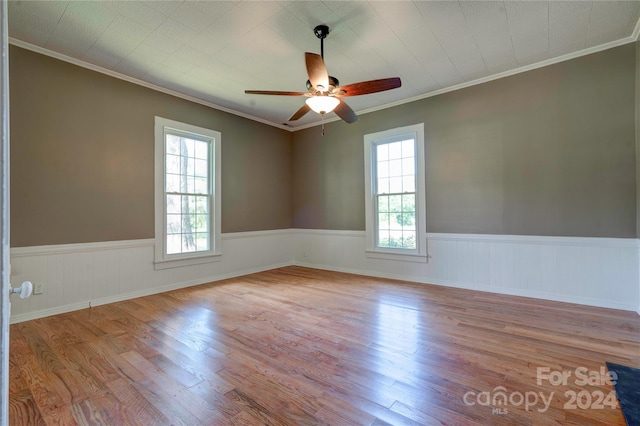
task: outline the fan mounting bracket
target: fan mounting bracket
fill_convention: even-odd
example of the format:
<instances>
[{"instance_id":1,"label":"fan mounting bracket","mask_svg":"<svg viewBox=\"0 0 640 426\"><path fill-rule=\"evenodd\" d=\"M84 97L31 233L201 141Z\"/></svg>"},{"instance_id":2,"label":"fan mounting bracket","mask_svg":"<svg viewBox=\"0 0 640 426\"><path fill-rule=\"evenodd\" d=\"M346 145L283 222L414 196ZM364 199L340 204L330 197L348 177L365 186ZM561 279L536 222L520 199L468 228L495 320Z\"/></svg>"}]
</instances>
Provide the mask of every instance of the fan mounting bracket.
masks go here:
<instances>
[{"instance_id":1,"label":"fan mounting bracket","mask_svg":"<svg viewBox=\"0 0 640 426\"><path fill-rule=\"evenodd\" d=\"M326 25L322 24L317 26L314 29L314 34L315 34L317 38L322 40L328 36L329 32L329 27Z\"/></svg>"}]
</instances>

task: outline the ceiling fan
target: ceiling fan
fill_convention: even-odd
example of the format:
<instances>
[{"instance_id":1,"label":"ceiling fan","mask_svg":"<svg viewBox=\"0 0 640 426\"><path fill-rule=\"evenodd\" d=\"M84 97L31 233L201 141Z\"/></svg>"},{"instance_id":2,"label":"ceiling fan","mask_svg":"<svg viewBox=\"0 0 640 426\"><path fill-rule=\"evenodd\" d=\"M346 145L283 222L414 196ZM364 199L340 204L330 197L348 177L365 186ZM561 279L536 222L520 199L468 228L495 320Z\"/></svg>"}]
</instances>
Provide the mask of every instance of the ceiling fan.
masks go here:
<instances>
[{"instance_id":1,"label":"ceiling fan","mask_svg":"<svg viewBox=\"0 0 640 426\"><path fill-rule=\"evenodd\" d=\"M387 78L356 83L340 86L337 78L330 76L324 63L324 50L323 41L329 33L329 27L325 25L319 25L314 28L314 33L321 41L321 55L305 52L306 67L309 79L306 83L308 92L269 91L265 90L245 90L246 94L289 96L303 96L307 97L305 104L289 118L289 121L298 120L311 110L323 115L333 111L343 120L348 123L356 122L358 118L355 112L340 98L376 93L401 87L401 81L399 77Z\"/></svg>"}]
</instances>

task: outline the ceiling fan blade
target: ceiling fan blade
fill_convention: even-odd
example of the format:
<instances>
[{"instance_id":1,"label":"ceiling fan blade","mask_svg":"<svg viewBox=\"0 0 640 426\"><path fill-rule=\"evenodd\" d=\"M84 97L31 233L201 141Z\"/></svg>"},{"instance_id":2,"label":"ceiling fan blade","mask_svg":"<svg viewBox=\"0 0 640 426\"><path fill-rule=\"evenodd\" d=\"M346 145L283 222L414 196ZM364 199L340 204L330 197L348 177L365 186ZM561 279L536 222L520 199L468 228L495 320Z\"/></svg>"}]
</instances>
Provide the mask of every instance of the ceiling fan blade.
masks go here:
<instances>
[{"instance_id":1,"label":"ceiling fan blade","mask_svg":"<svg viewBox=\"0 0 640 426\"><path fill-rule=\"evenodd\" d=\"M310 52L305 52L305 59L309 80L314 88L319 91L329 91L329 78L327 69L321 56Z\"/></svg>"},{"instance_id":2,"label":"ceiling fan blade","mask_svg":"<svg viewBox=\"0 0 640 426\"><path fill-rule=\"evenodd\" d=\"M286 96L305 96L309 94L308 92L300 92L278 91L256 90L245 90L245 94L271 95Z\"/></svg>"},{"instance_id":3,"label":"ceiling fan blade","mask_svg":"<svg viewBox=\"0 0 640 426\"><path fill-rule=\"evenodd\" d=\"M388 78L368 81L350 84L336 88L334 92L336 96L355 96L380 92L401 87L401 81L399 77L392 78Z\"/></svg>"},{"instance_id":4,"label":"ceiling fan blade","mask_svg":"<svg viewBox=\"0 0 640 426\"><path fill-rule=\"evenodd\" d=\"M352 123L358 120L358 118L354 111L343 101L341 99L340 102L337 106L333 111L343 120L348 123Z\"/></svg>"},{"instance_id":5,"label":"ceiling fan blade","mask_svg":"<svg viewBox=\"0 0 640 426\"><path fill-rule=\"evenodd\" d=\"M294 121L299 119L311 110L311 109L306 103L288 119L290 120L288 121Z\"/></svg>"}]
</instances>

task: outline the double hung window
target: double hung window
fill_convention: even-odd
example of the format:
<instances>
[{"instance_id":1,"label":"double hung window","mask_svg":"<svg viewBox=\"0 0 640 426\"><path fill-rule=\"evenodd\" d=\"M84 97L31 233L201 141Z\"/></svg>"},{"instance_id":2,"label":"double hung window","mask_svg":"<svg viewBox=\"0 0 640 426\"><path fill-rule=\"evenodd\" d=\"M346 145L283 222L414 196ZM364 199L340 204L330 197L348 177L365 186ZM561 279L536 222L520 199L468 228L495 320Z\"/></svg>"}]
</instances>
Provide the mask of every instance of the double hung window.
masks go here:
<instances>
[{"instance_id":1,"label":"double hung window","mask_svg":"<svg viewBox=\"0 0 640 426\"><path fill-rule=\"evenodd\" d=\"M367 251L371 257L386 257L414 261L426 261L424 165L424 136L423 125L421 124L365 135L365 164Z\"/></svg>"},{"instance_id":2,"label":"double hung window","mask_svg":"<svg viewBox=\"0 0 640 426\"><path fill-rule=\"evenodd\" d=\"M211 256L219 254L220 206L220 154L221 134L215 131L156 117L155 135L156 139L156 265L173 261L180 261L176 266L212 260Z\"/></svg>"}]
</instances>

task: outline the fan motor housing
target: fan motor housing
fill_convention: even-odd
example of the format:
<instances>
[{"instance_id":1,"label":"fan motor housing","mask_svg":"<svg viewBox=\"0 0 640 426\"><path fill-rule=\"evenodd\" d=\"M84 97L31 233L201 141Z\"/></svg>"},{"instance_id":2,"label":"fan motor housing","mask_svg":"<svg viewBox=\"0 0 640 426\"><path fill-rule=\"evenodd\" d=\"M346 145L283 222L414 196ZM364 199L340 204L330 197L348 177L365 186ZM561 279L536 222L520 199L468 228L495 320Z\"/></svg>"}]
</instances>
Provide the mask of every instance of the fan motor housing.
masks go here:
<instances>
[{"instance_id":1,"label":"fan motor housing","mask_svg":"<svg viewBox=\"0 0 640 426\"><path fill-rule=\"evenodd\" d=\"M335 88L339 87L339 80L333 76L329 76L329 91L333 90ZM306 83L307 90L311 90L313 86L312 85L309 79Z\"/></svg>"}]
</instances>

